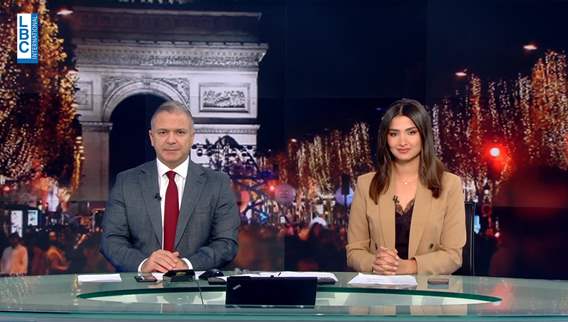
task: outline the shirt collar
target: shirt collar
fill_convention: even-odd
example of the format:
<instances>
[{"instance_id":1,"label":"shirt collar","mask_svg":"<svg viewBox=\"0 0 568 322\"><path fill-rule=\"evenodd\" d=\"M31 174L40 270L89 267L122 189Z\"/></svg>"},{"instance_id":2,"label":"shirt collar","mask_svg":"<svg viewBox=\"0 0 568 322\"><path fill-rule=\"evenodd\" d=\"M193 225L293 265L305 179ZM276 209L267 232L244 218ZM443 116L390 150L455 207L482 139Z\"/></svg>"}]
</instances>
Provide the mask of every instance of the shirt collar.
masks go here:
<instances>
[{"instance_id":1,"label":"shirt collar","mask_svg":"<svg viewBox=\"0 0 568 322\"><path fill-rule=\"evenodd\" d=\"M180 165L173 169L171 169L160 161L159 159L156 159L157 162L158 174L160 178L164 176L168 171L174 171L178 175L185 179L186 179L188 170L189 162L189 155Z\"/></svg>"}]
</instances>

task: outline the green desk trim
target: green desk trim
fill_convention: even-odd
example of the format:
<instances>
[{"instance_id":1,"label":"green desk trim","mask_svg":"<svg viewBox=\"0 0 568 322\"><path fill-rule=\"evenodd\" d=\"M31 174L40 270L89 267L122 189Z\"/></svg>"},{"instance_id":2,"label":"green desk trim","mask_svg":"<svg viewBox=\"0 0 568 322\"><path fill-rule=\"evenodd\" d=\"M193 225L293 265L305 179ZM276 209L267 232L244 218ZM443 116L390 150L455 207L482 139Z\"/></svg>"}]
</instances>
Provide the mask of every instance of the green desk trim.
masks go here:
<instances>
[{"instance_id":1,"label":"green desk trim","mask_svg":"<svg viewBox=\"0 0 568 322\"><path fill-rule=\"evenodd\" d=\"M190 292L199 292L199 287L169 287L168 288L158 289L134 289L118 290L97 292L80 294L79 293L78 297L84 299L89 299L101 297L128 295L148 294L161 293L167 293ZM219 292L224 291L227 289L224 287L205 287L200 290L203 292Z\"/></svg>"},{"instance_id":2,"label":"green desk trim","mask_svg":"<svg viewBox=\"0 0 568 322\"><path fill-rule=\"evenodd\" d=\"M409 289L368 288L356 288L334 287L318 287L317 292L353 293L393 294L400 295L416 295L423 296L446 297L485 301L488 302L499 302L501 299L497 297L477 294L459 293L440 291L417 290ZM200 291L198 287L170 287L161 289L133 289L106 291L80 294L78 298L89 299L102 297L128 295L164 293L196 292ZM223 292L227 289L224 287L212 287L208 286L200 288L202 293L211 292Z\"/></svg>"}]
</instances>

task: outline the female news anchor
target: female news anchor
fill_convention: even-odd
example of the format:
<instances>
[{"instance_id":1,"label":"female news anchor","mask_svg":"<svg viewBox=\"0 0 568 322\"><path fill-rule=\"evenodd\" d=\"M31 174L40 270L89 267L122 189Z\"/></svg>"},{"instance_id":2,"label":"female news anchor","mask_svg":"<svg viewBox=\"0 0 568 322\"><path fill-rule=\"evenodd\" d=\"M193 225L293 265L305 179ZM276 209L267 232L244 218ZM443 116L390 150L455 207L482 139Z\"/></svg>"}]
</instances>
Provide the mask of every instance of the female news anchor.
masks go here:
<instances>
[{"instance_id":1,"label":"female news anchor","mask_svg":"<svg viewBox=\"0 0 568 322\"><path fill-rule=\"evenodd\" d=\"M378 167L376 172L368 173L359 177L349 219L347 253L347 264L358 272L370 272L385 275L415 274L419 273L434 274L451 274L461 267L462 259L462 249L466 241L465 212L463 191L460 178L446 171L440 160L435 156L431 120L425 109L417 100L403 99L393 103L381 120L378 133Z\"/></svg>"}]
</instances>

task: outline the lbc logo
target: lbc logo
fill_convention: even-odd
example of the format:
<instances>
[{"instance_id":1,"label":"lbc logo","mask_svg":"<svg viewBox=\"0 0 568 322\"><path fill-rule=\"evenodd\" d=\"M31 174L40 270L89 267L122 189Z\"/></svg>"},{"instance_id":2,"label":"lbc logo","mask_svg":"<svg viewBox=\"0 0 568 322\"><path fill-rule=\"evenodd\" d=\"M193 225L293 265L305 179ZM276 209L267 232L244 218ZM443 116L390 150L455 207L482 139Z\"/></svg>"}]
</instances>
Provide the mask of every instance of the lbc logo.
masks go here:
<instances>
[{"instance_id":1,"label":"lbc logo","mask_svg":"<svg viewBox=\"0 0 568 322\"><path fill-rule=\"evenodd\" d=\"M17 14L17 62L25 64L38 64L38 15L34 13Z\"/></svg>"}]
</instances>

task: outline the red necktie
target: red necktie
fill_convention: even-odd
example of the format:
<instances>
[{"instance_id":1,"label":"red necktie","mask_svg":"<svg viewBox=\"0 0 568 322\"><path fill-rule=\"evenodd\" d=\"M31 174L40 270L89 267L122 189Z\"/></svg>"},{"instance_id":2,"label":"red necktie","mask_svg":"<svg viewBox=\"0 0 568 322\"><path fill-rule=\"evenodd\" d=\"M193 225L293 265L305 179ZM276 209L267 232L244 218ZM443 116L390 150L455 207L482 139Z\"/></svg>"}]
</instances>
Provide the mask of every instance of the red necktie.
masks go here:
<instances>
[{"instance_id":1,"label":"red necktie","mask_svg":"<svg viewBox=\"0 0 568 322\"><path fill-rule=\"evenodd\" d=\"M177 223L178 219L179 212L178 193L177 187L175 181L175 177L176 173L173 171L169 171L165 174L168 176L169 182L167 188L165 197L164 224L164 249L168 251L174 251L174 247Z\"/></svg>"}]
</instances>

